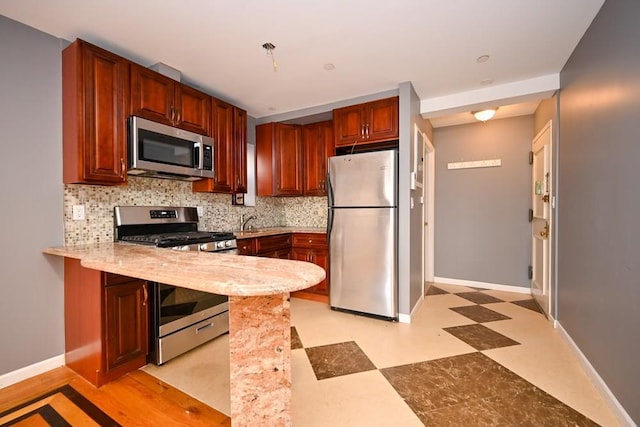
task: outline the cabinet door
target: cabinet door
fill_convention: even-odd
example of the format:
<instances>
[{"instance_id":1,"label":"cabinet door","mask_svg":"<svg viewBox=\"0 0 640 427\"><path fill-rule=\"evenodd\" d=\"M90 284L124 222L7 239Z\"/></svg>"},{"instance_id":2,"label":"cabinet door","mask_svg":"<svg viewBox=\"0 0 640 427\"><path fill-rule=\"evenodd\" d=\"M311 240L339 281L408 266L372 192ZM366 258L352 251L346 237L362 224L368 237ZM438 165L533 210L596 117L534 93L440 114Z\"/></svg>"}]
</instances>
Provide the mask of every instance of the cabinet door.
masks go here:
<instances>
[{"instance_id":1,"label":"cabinet door","mask_svg":"<svg viewBox=\"0 0 640 427\"><path fill-rule=\"evenodd\" d=\"M63 157L64 183L121 184L126 182L127 143L126 122L126 103L128 98L129 62L118 56L78 39L63 51Z\"/></svg>"},{"instance_id":2,"label":"cabinet door","mask_svg":"<svg viewBox=\"0 0 640 427\"><path fill-rule=\"evenodd\" d=\"M174 102L175 110L174 125L180 128L196 133L204 135L211 136L211 97L206 94L188 86L176 83L175 99Z\"/></svg>"},{"instance_id":3,"label":"cabinet door","mask_svg":"<svg viewBox=\"0 0 640 427\"><path fill-rule=\"evenodd\" d=\"M148 351L148 308L146 282L141 280L137 280L126 283L114 285L105 287L105 318L104 322L106 367L107 372L128 363L135 363L140 360L144 360Z\"/></svg>"},{"instance_id":4,"label":"cabinet door","mask_svg":"<svg viewBox=\"0 0 640 427\"><path fill-rule=\"evenodd\" d=\"M249 238L251 239L239 239L237 240L237 244L238 254L241 255L255 255L255 239Z\"/></svg>"},{"instance_id":5,"label":"cabinet door","mask_svg":"<svg viewBox=\"0 0 640 427\"><path fill-rule=\"evenodd\" d=\"M333 116L335 143L335 147L349 146L364 139L364 125L366 122L365 110L362 108L362 104L333 110Z\"/></svg>"},{"instance_id":6,"label":"cabinet door","mask_svg":"<svg viewBox=\"0 0 640 427\"><path fill-rule=\"evenodd\" d=\"M277 123L275 129L274 154L273 166L274 170L275 188L274 195L302 195L302 164L303 160L302 153L301 125L289 125Z\"/></svg>"},{"instance_id":7,"label":"cabinet door","mask_svg":"<svg viewBox=\"0 0 640 427\"><path fill-rule=\"evenodd\" d=\"M169 125L173 125L176 112L174 105L174 91L176 82L169 78L152 70L134 64L132 65L131 80L131 114L151 120Z\"/></svg>"},{"instance_id":8,"label":"cabinet door","mask_svg":"<svg viewBox=\"0 0 640 427\"><path fill-rule=\"evenodd\" d=\"M280 249L276 250L262 253L257 256L263 257L266 257L280 259L291 259L291 249Z\"/></svg>"},{"instance_id":9,"label":"cabinet door","mask_svg":"<svg viewBox=\"0 0 640 427\"><path fill-rule=\"evenodd\" d=\"M324 196L327 194L326 187L327 163L328 159L334 153L333 129L333 125L331 121L327 121L304 126L303 132L304 154L304 181L303 194L309 196Z\"/></svg>"},{"instance_id":10,"label":"cabinet door","mask_svg":"<svg viewBox=\"0 0 640 427\"><path fill-rule=\"evenodd\" d=\"M365 137L368 142L375 142L398 139L399 135L398 129L399 125L398 110L398 97L394 97L365 104L367 121L365 125Z\"/></svg>"},{"instance_id":11,"label":"cabinet door","mask_svg":"<svg viewBox=\"0 0 640 427\"><path fill-rule=\"evenodd\" d=\"M292 259L309 262L317 265L323 268L326 273L326 278L321 282L314 286L304 290L304 292L310 292L328 296L329 290L329 283L328 279L329 275L329 260L328 249L326 246L326 238L325 240L325 247L306 247L308 248L294 246L291 250ZM320 243L315 241L312 243L314 246ZM294 245L296 244L296 235L294 235Z\"/></svg>"},{"instance_id":12,"label":"cabinet door","mask_svg":"<svg viewBox=\"0 0 640 427\"><path fill-rule=\"evenodd\" d=\"M231 193L233 188L234 171L233 146L234 129L233 128L233 106L222 101L218 100L214 100L214 186L213 191L220 192Z\"/></svg>"},{"instance_id":13,"label":"cabinet door","mask_svg":"<svg viewBox=\"0 0 640 427\"><path fill-rule=\"evenodd\" d=\"M238 193L247 193L247 115L245 111L236 107L234 109L234 123L235 137L233 143L234 152L233 156L235 168L234 169L234 185L233 192Z\"/></svg>"}]
</instances>

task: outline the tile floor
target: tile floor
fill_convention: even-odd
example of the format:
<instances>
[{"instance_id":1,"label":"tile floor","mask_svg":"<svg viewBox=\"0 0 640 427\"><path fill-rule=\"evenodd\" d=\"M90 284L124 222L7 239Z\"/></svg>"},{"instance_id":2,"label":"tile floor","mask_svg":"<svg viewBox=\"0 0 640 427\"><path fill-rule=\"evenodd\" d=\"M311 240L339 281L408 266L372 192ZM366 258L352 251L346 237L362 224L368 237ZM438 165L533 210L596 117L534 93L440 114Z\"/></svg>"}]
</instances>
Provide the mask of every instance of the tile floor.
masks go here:
<instances>
[{"instance_id":1,"label":"tile floor","mask_svg":"<svg viewBox=\"0 0 640 427\"><path fill-rule=\"evenodd\" d=\"M511 426L515 425L532 426L618 426L617 421L583 371L576 358L532 300L523 294L436 284L429 291L411 324L393 323L331 310L324 304L293 298L291 302L292 318L292 346L293 420L294 426ZM229 414L228 339L225 335L160 367L149 365L145 370L224 413Z\"/></svg>"}]
</instances>

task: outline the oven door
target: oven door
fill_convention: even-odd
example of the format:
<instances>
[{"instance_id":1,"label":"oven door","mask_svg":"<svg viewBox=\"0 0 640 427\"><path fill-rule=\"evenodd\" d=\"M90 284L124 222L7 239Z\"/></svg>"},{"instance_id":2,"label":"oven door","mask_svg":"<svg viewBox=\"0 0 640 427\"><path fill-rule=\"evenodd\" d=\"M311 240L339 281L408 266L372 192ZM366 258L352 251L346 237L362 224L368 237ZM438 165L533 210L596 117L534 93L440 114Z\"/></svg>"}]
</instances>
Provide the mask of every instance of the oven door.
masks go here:
<instances>
[{"instance_id":1,"label":"oven door","mask_svg":"<svg viewBox=\"0 0 640 427\"><path fill-rule=\"evenodd\" d=\"M157 337L163 337L198 322L224 312L228 310L228 296L220 295L158 283L151 283L151 293L153 313L152 326Z\"/></svg>"}]
</instances>

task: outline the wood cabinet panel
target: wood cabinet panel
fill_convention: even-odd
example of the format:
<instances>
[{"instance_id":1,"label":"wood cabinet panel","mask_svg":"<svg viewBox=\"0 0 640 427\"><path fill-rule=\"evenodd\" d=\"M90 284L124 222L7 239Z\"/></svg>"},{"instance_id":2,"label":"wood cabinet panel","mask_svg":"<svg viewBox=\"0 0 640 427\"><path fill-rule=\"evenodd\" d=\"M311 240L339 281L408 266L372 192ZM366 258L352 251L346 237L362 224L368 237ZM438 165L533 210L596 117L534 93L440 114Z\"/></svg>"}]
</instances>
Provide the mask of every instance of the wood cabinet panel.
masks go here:
<instances>
[{"instance_id":1,"label":"wood cabinet panel","mask_svg":"<svg viewBox=\"0 0 640 427\"><path fill-rule=\"evenodd\" d=\"M291 246L291 234L283 234L281 235L267 236L256 238L255 250L258 255L268 252L280 249L289 249Z\"/></svg>"},{"instance_id":2,"label":"wood cabinet panel","mask_svg":"<svg viewBox=\"0 0 640 427\"><path fill-rule=\"evenodd\" d=\"M238 193L246 193L247 191L248 180L247 175L247 112L241 109L236 107L234 109L234 125L235 137L233 145L234 151L234 156L233 154L235 168L234 169L234 184L233 192Z\"/></svg>"},{"instance_id":3,"label":"wood cabinet panel","mask_svg":"<svg viewBox=\"0 0 640 427\"><path fill-rule=\"evenodd\" d=\"M329 256L327 238L326 234L310 233L294 233L292 236L293 240L292 247L292 259L295 259L313 263L323 268L326 273L326 278L320 283L303 291L327 296L329 295Z\"/></svg>"},{"instance_id":4,"label":"wood cabinet panel","mask_svg":"<svg viewBox=\"0 0 640 427\"><path fill-rule=\"evenodd\" d=\"M255 247L255 240L254 238L250 238L248 239L239 239L237 240L237 244L238 254L241 255L254 255L256 254Z\"/></svg>"},{"instance_id":5,"label":"wood cabinet panel","mask_svg":"<svg viewBox=\"0 0 640 427\"><path fill-rule=\"evenodd\" d=\"M127 145L126 117L129 80L129 61L79 39L64 49L62 56L63 126L63 183L81 183L114 185L126 183Z\"/></svg>"},{"instance_id":6,"label":"wood cabinet panel","mask_svg":"<svg viewBox=\"0 0 640 427\"><path fill-rule=\"evenodd\" d=\"M214 146L214 178L197 181L192 184L192 191L197 192L242 193L247 192L247 150L246 146L247 124L246 112L228 103L212 98L212 114Z\"/></svg>"},{"instance_id":7,"label":"wood cabinet panel","mask_svg":"<svg viewBox=\"0 0 640 427\"><path fill-rule=\"evenodd\" d=\"M335 147L345 147L396 140L399 138L399 97L388 98L333 110L333 115L335 142Z\"/></svg>"},{"instance_id":8,"label":"wood cabinet panel","mask_svg":"<svg viewBox=\"0 0 640 427\"><path fill-rule=\"evenodd\" d=\"M301 196L303 182L302 177L302 127L298 125L291 125L279 123L268 123L256 127L256 141L257 163L256 167L257 177L257 196Z\"/></svg>"},{"instance_id":9,"label":"wood cabinet panel","mask_svg":"<svg viewBox=\"0 0 640 427\"><path fill-rule=\"evenodd\" d=\"M175 117L174 96L174 85L175 81L165 76L147 68L134 64L131 70L131 114L171 126L173 126Z\"/></svg>"},{"instance_id":10,"label":"wood cabinet panel","mask_svg":"<svg viewBox=\"0 0 640 427\"><path fill-rule=\"evenodd\" d=\"M327 195L327 186L326 182L327 174L327 166L328 158L334 155L334 146L333 121L326 121L303 126L303 133L304 154L303 175L303 195L312 196L323 196Z\"/></svg>"},{"instance_id":11,"label":"wood cabinet panel","mask_svg":"<svg viewBox=\"0 0 640 427\"><path fill-rule=\"evenodd\" d=\"M131 114L193 132L209 136L211 135L211 97L206 94L147 68L133 64L131 72Z\"/></svg>"},{"instance_id":12,"label":"wood cabinet panel","mask_svg":"<svg viewBox=\"0 0 640 427\"><path fill-rule=\"evenodd\" d=\"M145 360L148 350L148 311L146 281L137 280L105 287L105 346L106 366L107 372L113 369L140 359Z\"/></svg>"},{"instance_id":13,"label":"wood cabinet panel","mask_svg":"<svg viewBox=\"0 0 640 427\"><path fill-rule=\"evenodd\" d=\"M133 370L140 368L145 364L148 344L148 305L146 301L146 282L138 279L105 273L95 270L82 267L78 259L65 258L64 296L65 304L65 364L93 384L99 386Z\"/></svg>"}]
</instances>

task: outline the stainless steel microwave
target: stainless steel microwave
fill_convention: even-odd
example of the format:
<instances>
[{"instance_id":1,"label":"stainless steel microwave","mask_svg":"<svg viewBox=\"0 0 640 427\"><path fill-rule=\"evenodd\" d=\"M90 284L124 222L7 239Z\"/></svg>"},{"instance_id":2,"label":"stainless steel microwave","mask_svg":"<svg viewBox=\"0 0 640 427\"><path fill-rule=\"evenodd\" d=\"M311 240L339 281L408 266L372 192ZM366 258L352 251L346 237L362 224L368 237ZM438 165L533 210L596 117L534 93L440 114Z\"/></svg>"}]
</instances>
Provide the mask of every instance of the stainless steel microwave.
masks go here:
<instances>
[{"instance_id":1,"label":"stainless steel microwave","mask_svg":"<svg viewBox=\"0 0 640 427\"><path fill-rule=\"evenodd\" d=\"M132 115L129 119L129 132L128 147L129 163L128 174L130 175L193 181L201 179L214 177L213 162L214 151L213 146L214 140L209 137L151 121Z\"/></svg>"}]
</instances>

